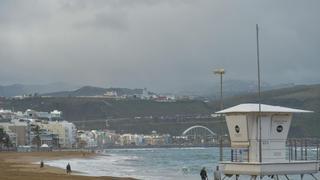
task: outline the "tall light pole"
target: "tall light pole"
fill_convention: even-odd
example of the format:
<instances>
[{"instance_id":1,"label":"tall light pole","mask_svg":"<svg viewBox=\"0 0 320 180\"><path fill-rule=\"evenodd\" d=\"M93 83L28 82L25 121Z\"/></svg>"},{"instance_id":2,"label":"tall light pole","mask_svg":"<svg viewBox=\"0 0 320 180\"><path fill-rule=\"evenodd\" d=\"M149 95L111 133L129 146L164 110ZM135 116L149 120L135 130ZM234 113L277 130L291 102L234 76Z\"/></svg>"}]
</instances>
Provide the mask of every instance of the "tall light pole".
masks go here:
<instances>
[{"instance_id":1,"label":"tall light pole","mask_svg":"<svg viewBox=\"0 0 320 180\"><path fill-rule=\"evenodd\" d=\"M223 90L222 92L223 87L222 85L223 75L225 74L225 70L223 69L216 69L215 71L214 69L214 74L219 75L220 75L220 110L224 109L223 108L223 92L222 94Z\"/></svg>"},{"instance_id":2,"label":"tall light pole","mask_svg":"<svg viewBox=\"0 0 320 180\"><path fill-rule=\"evenodd\" d=\"M222 69L218 69L214 70L214 74L219 75L220 75L220 110L224 109L223 108L223 88L222 83L224 73L225 75L225 70L221 68ZM222 133L221 128L218 129L220 129L220 133L219 133L220 135L219 139L220 143L219 149L220 153L220 161L223 161L223 150L222 141L223 143L222 138ZM222 122L222 116L221 114L220 119Z\"/></svg>"},{"instance_id":3,"label":"tall light pole","mask_svg":"<svg viewBox=\"0 0 320 180\"><path fill-rule=\"evenodd\" d=\"M260 60L259 43L259 27L257 23L256 25L256 34L257 52L257 61L258 79L258 93L259 111L258 115L259 131L259 161L261 164L262 160L262 141L261 143L262 135L261 118L261 85L260 85L261 83L260 78L261 80L260 71Z\"/></svg>"}]
</instances>

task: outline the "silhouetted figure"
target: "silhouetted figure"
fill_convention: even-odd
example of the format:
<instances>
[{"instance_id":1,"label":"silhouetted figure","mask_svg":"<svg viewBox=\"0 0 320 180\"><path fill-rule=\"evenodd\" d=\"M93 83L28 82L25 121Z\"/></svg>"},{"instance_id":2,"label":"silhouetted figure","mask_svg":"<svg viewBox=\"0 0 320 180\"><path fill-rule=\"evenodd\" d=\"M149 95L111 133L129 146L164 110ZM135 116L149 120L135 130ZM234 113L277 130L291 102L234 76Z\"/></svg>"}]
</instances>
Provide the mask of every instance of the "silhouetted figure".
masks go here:
<instances>
[{"instance_id":1,"label":"silhouetted figure","mask_svg":"<svg viewBox=\"0 0 320 180\"><path fill-rule=\"evenodd\" d=\"M69 163L68 163L66 167L66 170L67 174L71 174L71 167Z\"/></svg>"},{"instance_id":2,"label":"silhouetted figure","mask_svg":"<svg viewBox=\"0 0 320 180\"><path fill-rule=\"evenodd\" d=\"M216 166L216 171L214 171L214 180L221 180L221 172L219 170L219 166Z\"/></svg>"},{"instance_id":3,"label":"silhouetted figure","mask_svg":"<svg viewBox=\"0 0 320 180\"><path fill-rule=\"evenodd\" d=\"M200 173L201 179L202 180L208 180L207 171L206 173L205 167L203 167Z\"/></svg>"},{"instance_id":4,"label":"silhouetted figure","mask_svg":"<svg viewBox=\"0 0 320 180\"><path fill-rule=\"evenodd\" d=\"M40 168L43 168L44 167L44 163L41 159L40 166Z\"/></svg>"}]
</instances>

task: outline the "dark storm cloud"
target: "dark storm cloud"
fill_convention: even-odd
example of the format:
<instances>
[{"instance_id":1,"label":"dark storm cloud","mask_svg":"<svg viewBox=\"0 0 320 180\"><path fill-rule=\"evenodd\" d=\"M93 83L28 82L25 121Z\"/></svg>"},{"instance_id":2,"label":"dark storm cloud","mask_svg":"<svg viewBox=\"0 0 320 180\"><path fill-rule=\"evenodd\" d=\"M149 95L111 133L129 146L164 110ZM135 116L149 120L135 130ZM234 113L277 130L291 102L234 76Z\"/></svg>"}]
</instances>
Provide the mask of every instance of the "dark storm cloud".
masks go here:
<instances>
[{"instance_id":1,"label":"dark storm cloud","mask_svg":"<svg viewBox=\"0 0 320 180\"><path fill-rule=\"evenodd\" d=\"M262 76L264 81L272 83L285 83L290 82L301 83L320 82L320 77L318 71L320 64L319 57L320 37L318 33L320 29L319 19L320 13L317 8L320 4L318 1L222 1L202 0L198 1L166 0L92 0L47 1L43 0L17 1L0 1L0 84L17 83L45 83L57 81L71 82L75 84L86 84L104 86L139 87L147 87L157 91L175 91L192 88L204 88L218 79L212 74L212 69L223 67L227 70L226 79L256 80L255 24L259 22L260 28Z\"/></svg>"}]
</instances>

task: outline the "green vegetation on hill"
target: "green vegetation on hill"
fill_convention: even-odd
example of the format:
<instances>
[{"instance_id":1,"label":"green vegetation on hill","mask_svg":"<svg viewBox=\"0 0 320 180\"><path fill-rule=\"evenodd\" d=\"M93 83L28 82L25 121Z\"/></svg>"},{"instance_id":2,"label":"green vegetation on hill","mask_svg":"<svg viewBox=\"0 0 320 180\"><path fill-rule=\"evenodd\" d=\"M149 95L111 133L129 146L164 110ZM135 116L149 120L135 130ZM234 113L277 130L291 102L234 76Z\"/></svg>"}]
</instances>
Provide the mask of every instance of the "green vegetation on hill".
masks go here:
<instances>
[{"instance_id":1,"label":"green vegetation on hill","mask_svg":"<svg viewBox=\"0 0 320 180\"><path fill-rule=\"evenodd\" d=\"M217 129L211 119L206 119L202 122L192 119L175 118L177 115L194 116L202 114L210 114L214 112L212 108L202 101L190 101L168 102L169 103L141 100L114 100L105 98L71 97L54 97L48 98L35 97L18 100L18 99L7 100L4 104L4 107L8 109L13 109L16 111L24 111L27 109L33 109L39 111L51 111L55 109L63 111L63 115L66 120L74 122L80 129L101 129L106 127L106 119L116 119L109 121L110 128L124 133L128 132L133 133L151 133L152 129L162 133L169 133L175 135L179 135L188 127L199 124L208 126L213 129ZM117 120L122 118L126 120Z\"/></svg>"},{"instance_id":2,"label":"green vegetation on hill","mask_svg":"<svg viewBox=\"0 0 320 180\"><path fill-rule=\"evenodd\" d=\"M44 96L57 97L68 97L87 96L102 96L108 91L113 91L118 93L116 94L120 96L123 95L129 95L142 94L143 89L137 89L119 88L105 88L89 86L85 86L73 91L64 91L49 93L43 94Z\"/></svg>"},{"instance_id":3,"label":"green vegetation on hill","mask_svg":"<svg viewBox=\"0 0 320 180\"><path fill-rule=\"evenodd\" d=\"M298 114L294 115L292 124L289 135L291 137L320 137L320 85L318 84L316 85L304 85L296 86L289 88L285 88L281 89L262 92L261 97L261 102L265 104L282 106L302 109L314 111L314 113ZM250 94L244 95L227 98L224 101L225 107L230 107L242 103L257 103L257 94ZM211 104L215 109L219 107L219 102L214 102Z\"/></svg>"},{"instance_id":4,"label":"green vegetation on hill","mask_svg":"<svg viewBox=\"0 0 320 180\"><path fill-rule=\"evenodd\" d=\"M118 118L127 118L122 120L112 120L109 122L110 128L122 132L150 133L151 129L163 133L168 133L177 135L187 128L193 125L204 125L214 130L215 132L226 131L225 126L211 118L196 118L197 115L209 115L220 109L219 100L208 104L201 101L182 101L166 103L142 100L113 100L104 98L58 97L45 98L39 97L20 99L8 99L1 103L3 108L10 109L17 111L24 111L27 109L33 109L39 111L51 111L55 109L63 111L65 119L76 123L81 128L105 128L105 119ZM265 104L285 106L287 107L304 109L314 111L314 113L294 115L293 123L290 132L290 137L320 137L320 85L306 85L304 86L297 86L290 88L266 91L262 93L262 98L261 102ZM246 94L246 95L224 98L224 106L228 107L243 103L257 102L257 94ZM193 116L193 118L181 118L176 115ZM142 117L149 117L152 116L152 119Z\"/></svg>"},{"instance_id":5,"label":"green vegetation on hill","mask_svg":"<svg viewBox=\"0 0 320 180\"><path fill-rule=\"evenodd\" d=\"M4 108L13 109L16 111L24 111L27 109L33 109L39 111L51 111L55 109L63 111L64 118L70 121L74 121L112 118L134 117L139 116L139 117L150 116L174 116L178 114L209 114L215 111L202 101L183 101L167 103L143 100L113 100L105 98L95 98L65 97L47 98L35 97L33 98L28 98L20 100L7 100L4 105Z\"/></svg>"}]
</instances>

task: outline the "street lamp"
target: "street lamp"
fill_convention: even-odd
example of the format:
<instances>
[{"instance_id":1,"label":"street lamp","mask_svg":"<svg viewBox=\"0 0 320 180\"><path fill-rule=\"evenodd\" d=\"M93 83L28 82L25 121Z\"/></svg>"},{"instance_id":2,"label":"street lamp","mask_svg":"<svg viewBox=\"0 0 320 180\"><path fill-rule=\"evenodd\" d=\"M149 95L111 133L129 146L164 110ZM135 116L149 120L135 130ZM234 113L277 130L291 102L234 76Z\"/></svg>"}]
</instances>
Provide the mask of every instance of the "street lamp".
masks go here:
<instances>
[{"instance_id":1,"label":"street lamp","mask_svg":"<svg viewBox=\"0 0 320 180\"><path fill-rule=\"evenodd\" d=\"M220 110L224 109L223 108L223 100L222 87L222 83L223 75L225 74L225 70L223 69L216 69L215 71L214 69L214 74L219 75L220 75Z\"/></svg>"},{"instance_id":2,"label":"street lamp","mask_svg":"<svg viewBox=\"0 0 320 180\"><path fill-rule=\"evenodd\" d=\"M225 74L225 70L222 68L218 69L217 69L213 71L215 75L220 75L220 110L224 109L223 108L223 101L222 86L223 88L222 83L223 75ZM219 142L220 146L219 150L220 152L220 161L223 161L223 144L222 146L223 140L221 130L221 128L219 128L220 130L220 134L219 138L220 144ZM220 119L222 123L222 116L220 116Z\"/></svg>"}]
</instances>

